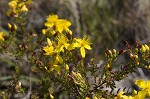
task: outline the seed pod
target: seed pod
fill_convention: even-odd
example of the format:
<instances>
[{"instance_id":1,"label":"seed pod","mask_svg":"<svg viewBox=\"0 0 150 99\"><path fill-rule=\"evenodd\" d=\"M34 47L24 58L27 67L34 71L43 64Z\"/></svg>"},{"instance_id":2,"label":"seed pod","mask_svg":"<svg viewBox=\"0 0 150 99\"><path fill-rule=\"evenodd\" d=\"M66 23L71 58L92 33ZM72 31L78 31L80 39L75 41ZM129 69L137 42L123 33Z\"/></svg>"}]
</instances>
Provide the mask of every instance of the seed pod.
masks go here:
<instances>
[{"instance_id":1,"label":"seed pod","mask_svg":"<svg viewBox=\"0 0 150 99\"><path fill-rule=\"evenodd\" d=\"M125 52L127 51L122 49L121 49L118 54L119 55L124 53Z\"/></svg>"},{"instance_id":2,"label":"seed pod","mask_svg":"<svg viewBox=\"0 0 150 99\"><path fill-rule=\"evenodd\" d=\"M135 47L138 47L139 46L138 41L135 41L134 43Z\"/></svg>"}]
</instances>

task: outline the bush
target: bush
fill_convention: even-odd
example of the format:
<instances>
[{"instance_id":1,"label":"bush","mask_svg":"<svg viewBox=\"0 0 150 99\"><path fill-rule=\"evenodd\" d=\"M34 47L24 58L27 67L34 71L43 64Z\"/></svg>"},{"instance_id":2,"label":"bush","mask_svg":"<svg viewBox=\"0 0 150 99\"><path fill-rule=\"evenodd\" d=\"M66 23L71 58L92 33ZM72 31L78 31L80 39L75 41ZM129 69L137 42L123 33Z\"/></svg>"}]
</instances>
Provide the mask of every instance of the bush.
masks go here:
<instances>
[{"instance_id":1,"label":"bush","mask_svg":"<svg viewBox=\"0 0 150 99\"><path fill-rule=\"evenodd\" d=\"M92 42L89 36L84 35L83 38L79 38L73 37L73 33L70 28L71 22L67 20L59 18L58 16L53 14L48 16L44 25L46 28L42 29L40 34L36 33L32 29L28 31L26 22L30 13L32 9L32 4L31 0L11 0L8 4L10 8L7 15L15 21L8 23L8 32L4 31L0 31L0 51L1 55L4 60L2 65L7 68L12 67L8 74L13 75L8 78L4 77L0 77L3 82L0 85L1 98L7 99L8 98L26 98L39 99L43 98L45 99L54 98L58 99L62 98L68 99L72 98L91 99L142 99L150 97L150 81L136 80L135 83L139 88L138 90L133 90L133 92L129 92L125 87L123 91L119 92L120 89L118 89L117 93L113 93L113 92L117 85L114 82L119 81L127 77L128 74L135 72L135 68L144 68L150 70L150 48L148 44L140 44L139 42L135 41L133 46L132 46L126 42L126 48L119 50L114 49L105 51L105 62L100 66L97 65L97 57L93 55L90 56L90 53ZM128 54L129 58L125 64L119 65L117 70L115 66L115 62L124 54ZM108 92L107 88L111 88ZM86 57L91 58L86 60ZM5 81L9 78L8 82Z\"/></svg>"}]
</instances>

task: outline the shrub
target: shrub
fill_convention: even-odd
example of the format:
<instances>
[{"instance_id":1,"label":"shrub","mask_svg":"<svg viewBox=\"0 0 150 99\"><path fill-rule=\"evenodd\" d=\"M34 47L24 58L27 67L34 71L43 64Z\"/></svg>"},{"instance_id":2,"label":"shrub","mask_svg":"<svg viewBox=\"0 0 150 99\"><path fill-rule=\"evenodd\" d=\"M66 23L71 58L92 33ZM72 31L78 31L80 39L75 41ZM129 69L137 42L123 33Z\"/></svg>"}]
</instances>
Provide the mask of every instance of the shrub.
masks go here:
<instances>
[{"instance_id":1,"label":"shrub","mask_svg":"<svg viewBox=\"0 0 150 99\"><path fill-rule=\"evenodd\" d=\"M119 88L117 93L113 93L113 91L116 87L115 81L119 81L127 77L129 73L135 72L135 68L145 68L150 70L150 60L149 62L150 54L150 48L148 44L141 44L136 41L133 46L129 45L126 41L126 49L116 50L117 49L109 50L107 49L105 53L106 61L99 67L98 67L95 56L91 57L87 64L85 60L89 53L88 53L91 48L92 43L89 36L84 35L83 38L77 38L72 36L72 32L69 27L71 26L71 22L67 20L59 18L58 16L53 14L48 16L45 23L45 27L40 34L34 32L33 30L27 31L27 26L26 21L30 12L32 2L29 0L11 0L8 4L10 8L7 14L9 17L13 18L14 22L8 23L8 34L3 31L0 32L0 51L1 55L5 55L7 60L11 61L13 69L13 75L10 82L5 85L1 84L1 94L1 98L7 99L8 98L17 98L15 97L25 98L42 99L40 98L48 99L59 98L58 96L62 95L66 98L97 99L142 99L150 97L150 81L138 80L134 83L141 89L131 92L127 92L125 87L123 91L119 92ZM126 54L130 56L126 63L119 66L117 71L115 68L114 64L119 57L124 54ZM110 88L110 91L107 90L103 87ZM10 64L6 63L5 66ZM93 79L94 81L90 80Z\"/></svg>"}]
</instances>

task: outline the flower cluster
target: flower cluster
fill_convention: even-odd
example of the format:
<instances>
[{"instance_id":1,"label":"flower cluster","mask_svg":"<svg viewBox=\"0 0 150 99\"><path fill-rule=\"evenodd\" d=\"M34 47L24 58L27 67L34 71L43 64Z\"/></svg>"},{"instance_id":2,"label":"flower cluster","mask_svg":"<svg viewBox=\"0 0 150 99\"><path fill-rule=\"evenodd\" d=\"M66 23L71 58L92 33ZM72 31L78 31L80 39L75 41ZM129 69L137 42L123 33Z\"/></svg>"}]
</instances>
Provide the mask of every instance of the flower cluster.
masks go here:
<instances>
[{"instance_id":1,"label":"flower cluster","mask_svg":"<svg viewBox=\"0 0 150 99\"><path fill-rule=\"evenodd\" d=\"M150 80L146 81L142 80L136 80L135 84L139 87L141 88L141 90L137 92L138 91L134 90L134 95L130 96L125 95L123 91L122 91L119 93L117 95L114 99L144 99L150 97Z\"/></svg>"},{"instance_id":2,"label":"flower cluster","mask_svg":"<svg viewBox=\"0 0 150 99\"><path fill-rule=\"evenodd\" d=\"M72 33L69 27L72 24L69 21L61 19L60 18L59 20L57 15L50 15L49 17L48 15L47 22L46 21L45 25L47 28L42 30L43 34L45 34L49 35L49 39L48 37L47 40L47 46L46 46L42 49L45 51L45 55L47 55L51 58L49 63L50 63L49 71L53 71L53 70L57 71L58 74L60 74L61 67L60 66L60 65L64 65L66 66L69 65L65 62L70 60L65 60L63 59L64 55L68 53L68 55L72 55L74 51L75 50L79 48L80 48L80 51L82 58L86 58L85 57L86 54L85 49L91 50L91 46L90 39L85 36L84 35L83 39L77 38L72 38ZM50 38L51 36L52 38L51 40Z\"/></svg>"},{"instance_id":3,"label":"flower cluster","mask_svg":"<svg viewBox=\"0 0 150 99\"><path fill-rule=\"evenodd\" d=\"M8 4L10 8L8 12L7 13L8 17L9 16L17 17L24 12L28 12L28 10L27 5L31 3L31 0L12 0L12 1L8 3Z\"/></svg>"},{"instance_id":4,"label":"flower cluster","mask_svg":"<svg viewBox=\"0 0 150 99\"><path fill-rule=\"evenodd\" d=\"M150 97L150 81L136 80L135 84L139 87L139 90L136 90L132 93L125 93L126 87L121 92L116 94L113 90L118 86L114 83L123 79L128 76L129 73L135 72L135 68L145 68L150 70L150 48L149 44L144 44L142 45L136 42L134 45L130 45L126 41L127 45L126 48L118 50L114 49L110 50L107 49L105 53L106 59L101 59L105 62L99 65L97 62L98 58L94 56L95 57L85 59L86 56L88 56L86 51L91 49L91 41L89 37L85 36L82 38L74 38L70 29L71 23L70 21L64 19L60 19L57 15L50 15L48 16L44 25L45 27L42 31L43 34L36 34L34 30L27 30L27 22L29 6L31 2L30 0L11 0L8 5L9 5L10 9L8 12L8 16L13 16L14 21L9 23L8 22L8 27L7 38L5 33L0 31L0 54L10 57L13 68L15 67L14 75L8 88L6 85L6 90L0 90L1 94L3 98L9 98L13 99L14 97L19 96L18 93L26 93L26 89L28 88L33 90L29 96L34 99L50 99L59 98L57 97L60 93L69 98L82 99L142 99ZM125 62L118 62L122 64L115 63L122 54L126 54L128 56L128 60ZM24 84L24 79L20 76L29 71L29 86ZM35 76L36 80L36 86L32 87L34 79ZM109 92L106 88L110 88ZM116 64L118 67L118 69L116 69ZM28 69L23 70L24 67ZM117 92L119 92L119 88Z\"/></svg>"},{"instance_id":5,"label":"flower cluster","mask_svg":"<svg viewBox=\"0 0 150 99\"><path fill-rule=\"evenodd\" d=\"M47 23L46 21L45 25L47 28L48 29L43 29L42 32L43 34L48 33L54 35L57 33L61 34L64 30L65 31L71 34L69 35L72 35L72 33L70 29L69 28L70 24L71 26L71 22L68 21L63 19L58 19L58 16L56 15L49 15L47 18Z\"/></svg>"},{"instance_id":6,"label":"flower cluster","mask_svg":"<svg viewBox=\"0 0 150 99\"><path fill-rule=\"evenodd\" d=\"M129 51L128 49L130 57L133 63L140 67L149 68L150 60L149 62L150 48L147 44L141 44L143 45L140 45L136 48L134 50L130 48L132 47L129 47ZM146 64L141 64L144 63Z\"/></svg>"}]
</instances>

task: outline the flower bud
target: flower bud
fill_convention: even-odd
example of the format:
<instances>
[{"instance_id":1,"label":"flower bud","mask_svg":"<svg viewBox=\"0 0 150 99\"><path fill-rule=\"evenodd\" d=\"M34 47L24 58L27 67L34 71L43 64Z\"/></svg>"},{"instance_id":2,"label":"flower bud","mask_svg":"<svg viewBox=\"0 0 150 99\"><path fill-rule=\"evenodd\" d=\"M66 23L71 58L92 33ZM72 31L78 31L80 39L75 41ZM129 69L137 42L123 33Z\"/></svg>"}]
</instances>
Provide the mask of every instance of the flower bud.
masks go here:
<instances>
[{"instance_id":1,"label":"flower bud","mask_svg":"<svg viewBox=\"0 0 150 99\"><path fill-rule=\"evenodd\" d=\"M112 51L110 50L108 50L109 55L111 56L112 55Z\"/></svg>"},{"instance_id":2,"label":"flower bud","mask_svg":"<svg viewBox=\"0 0 150 99\"><path fill-rule=\"evenodd\" d=\"M14 30L17 30L17 27L15 23L14 26Z\"/></svg>"},{"instance_id":3,"label":"flower bud","mask_svg":"<svg viewBox=\"0 0 150 99\"><path fill-rule=\"evenodd\" d=\"M106 68L107 69L110 71L113 69L111 67L109 63L108 65L107 63Z\"/></svg>"},{"instance_id":4,"label":"flower bud","mask_svg":"<svg viewBox=\"0 0 150 99\"><path fill-rule=\"evenodd\" d=\"M71 36L72 35L72 31L70 30L68 30L68 32Z\"/></svg>"},{"instance_id":5,"label":"flower bud","mask_svg":"<svg viewBox=\"0 0 150 99\"><path fill-rule=\"evenodd\" d=\"M50 95L50 99L54 99L54 97L51 93Z\"/></svg>"},{"instance_id":6,"label":"flower bud","mask_svg":"<svg viewBox=\"0 0 150 99\"><path fill-rule=\"evenodd\" d=\"M85 97L85 99L91 99L89 97Z\"/></svg>"},{"instance_id":7,"label":"flower bud","mask_svg":"<svg viewBox=\"0 0 150 99\"><path fill-rule=\"evenodd\" d=\"M137 59L138 59L138 55L134 55L134 58Z\"/></svg>"},{"instance_id":8,"label":"flower bud","mask_svg":"<svg viewBox=\"0 0 150 99\"><path fill-rule=\"evenodd\" d=\"M133 92L136 96L137 92L136 89L135 91L134 89Z\"/></svg>"},{"instance_id":9,"label":"flower bud","mask_svg":"<svg viewBox=\"0 0 150 99\"><path fill-rule=\"evenodd\" d=\"M16 90L19 90L21 87L21 82L18 82L15 87Z\"/></svg>"},{"instance_id":10,"label":"flower bud","mask_svg":"<svg viewBox=\"0 0 150 99\"><path fill-rule=\"evenodd\" d=\"M136 65L139 65L139 62L137 60Z\"/></svg>"},{"instance_id":11,"label":"flower bud","mask_svg":"<svg viewBox=\"0 0 150 99\"><path fill-rule=\"evenodd\" d=\"M150 69L150 65L146 66L145 67L149 69Z\"/></svg>"},{"instance_id":12,"label":"flower bud","mask_svg":"<svg viewBox=\"0 0 150 99\"><path fill-rule=\"evenodd\" d=\"M45 34L46 34L46 29L42 29L42 33Z\"/></svg>"},{"instance_id":13,"label":"flower bud","mask_svg":"<svg viewBox=\"0 0 150 99\"><path fill-rule=\"evenodd\" d=\"M94 98L94 99L98 99L95 95Z\"/></svg>"},{"instance_id":14,"label":"flower bud","mask_svg":"<svg viewBox=\"0 0 150 99\"><path fill-rule=\"evenodd\" d=\"M149 46L145 44L145 48L147 52L150 50Z\"/></svg>"},{"instance_id":15,"label":"flower bud","mask_svg":"<svg viewBox=\"0 0 150 99\"><path fill-rule=\"evenodd\" d=\"M65 69L68 71L69 69L69 67L66 63Z\"/></svg>"},{"instance_id":16,"label":"flower bud","mask_svg":"<svg viewBox=\"0 0 150 99\"><path fill-rule=\"evenodd\" d=\"M138 48L135 48L135 53L138 53Z\"/></svg>"},{"instance_id":17,"label":"flower bud","mask_svg":"<svg viewBox=\"0 0 150 99\"><path fill-rule=\"evenodd\" d=\"M130 53L130 58L133 58L133 54Z\"/></svg>"},{"instance_id":18,"label":"flower bud","mask_svg":"<svg viewBox=\"0 0 150 99\"><path fill-rule=\"evenodd\" d=\"M142 45L140 51L142 52L146 52L146 49L144 45Z\"/></svg>"},{"instance_id":19,"label":"flower bud","mask_svg":"<svg viewBox=\"0 0 150 99\"><path fill-rule=\"evenodd\" d=\"M113 49L113 54L116 54L116 49Z\"/></svg>"},{"instance_id":20,"label":"flower bud","mask_svg":"<svg viewBox=\"0 0 150 99\"><path fill-rule=\"evenodd\" d=\"M11 29L12 27L12 26L9 22L8 24L8 28Z\"/></svg>"},{"instance_id":21,"label":"flower bud","mask_svg":"<svg viewBox=\"0 0 150 99\"><path fill-rule=\"evenodd\" d=\"M28 9L24 4L21 9L21 11L27 12L28 10Z\"/></svg>"},{"instance_id":22,"label":"flower bud","mask_svg":"<svg viewBox=\"0 0 150 99\"><path fill-rule=\"evenodd\" d=\"M107 69L111 67L110 66L108 63L106 66Z\"/></svg>"}]
</instances>

